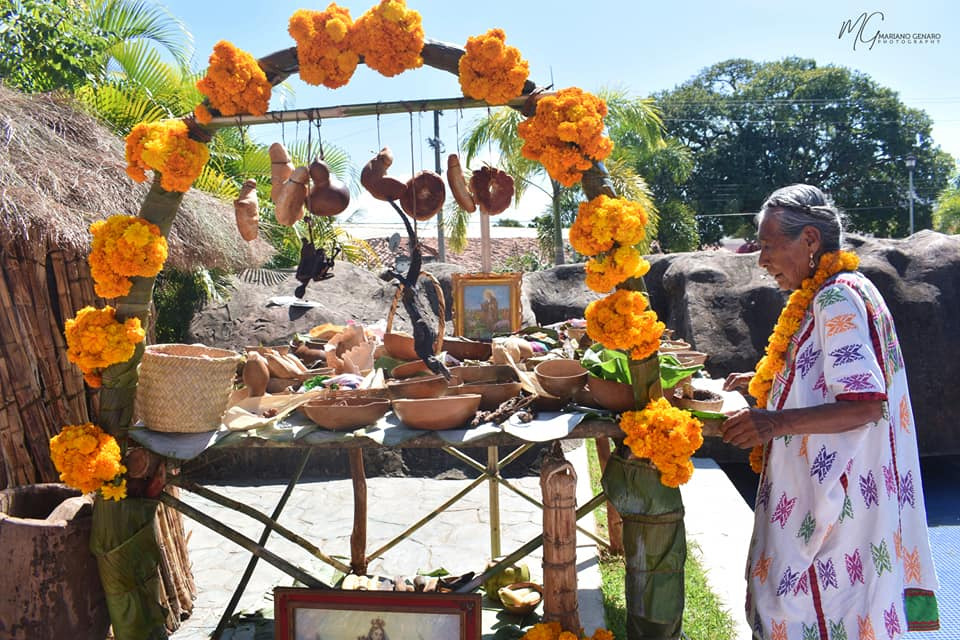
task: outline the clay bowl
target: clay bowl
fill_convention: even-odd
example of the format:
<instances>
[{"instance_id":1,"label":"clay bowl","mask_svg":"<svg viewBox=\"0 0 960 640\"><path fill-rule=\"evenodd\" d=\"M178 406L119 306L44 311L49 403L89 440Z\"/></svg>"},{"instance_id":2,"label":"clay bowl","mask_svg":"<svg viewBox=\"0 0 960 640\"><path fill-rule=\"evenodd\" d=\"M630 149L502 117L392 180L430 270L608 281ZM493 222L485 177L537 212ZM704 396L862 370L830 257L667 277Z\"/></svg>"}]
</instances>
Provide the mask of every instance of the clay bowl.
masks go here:
<instances>
[{"instance_id":1,"label":"clay bowl","mask_svg":"<svg viewBox=\"0 0 960 640\"><path fill-rule=\"evenodd\" d=\"M689 398L682 395L682 389L677 388L672 399L672 404L677 407L692 410L717 412L723 407L723 397L716 393L708 390L700 389L693 390L693 398Z\"/></svg>"},{"instance_id":2,"label":"clay bowl","mask_svg":"<svg viewBox=\"0 0 960 640\"><path fill-rule=\"evenodd\" d=\"M538 381L545 391L561 399L570 399L577 390L583 388L587 381L587 371L578 361L570 359L554 359L544 361L535 366L534 371Z\"/></svg>"},{"instance_id":3,"label":"clay bowl","mask_svg":"<svg viewBox=\"0 0 960 640\"><path fill-rule=\"evenodd\" d=\"M448 381L442 376L436 375L418 376L401 380L391 380L386 383L388 393L392 399L421 399L438 397L446 394L449 386Z\"/></svg>"},{"instance_id":4,"label":"clay bowl","mask_svg":"<svg viewBox=\"0 0 960 640\"><path fill-rule=\"evenodd\" d=\"M704 365L708 357L706 353L691 350L671 352L670 353L677 358L681 365L685 366L700 365Z\"/></svg>"},{"instance_id":5,"label":"clay bowl","mask_svg":"<svg viewBox=\"0 0 960 640\"><path fill-rule=\"evenodd\" d=\"M505 401L518 395L522 388L521 383L517 382L487 383L477 382L479 383L465 383L456 387L450 388L460 395L465 394L480 394L482 398L480 404L480 408L484 410L492 410L497 408Z\"/></svg>"},{"instance_id":6,"label":"clay bowl","mask_svg":"<svg viewBox=\"0 0 960 640\"><path fill-rule=\"evenodd\" d=\"M520 382L517 373L512 367L505 365L485 365L481 366L466 366L450 367L451 374L459 378L464 384L481 383L493 383Z\"/></svg>"},{"instance_id":7,"label":"clay bowl","mask_svg":"<svg viewBox=\"0 0 960 640\"><path fill-rule=\"evenodd\" d=\"M415 350L413 337L407 334L397 333L386 333L383 337L383 344L388 354L392 357L397 359L406 361L420 359Z\"/></svg>"},{"instance_id":8,"label":"clay bowl","mask_svg":"<svg viewBox=\"0 0 960 640\"><path fill-rule=\"evenodd\" d=\"M322 428L335 431L350 430L376 423L390 408L390 403L387 399L367 398L347 398L341 399L312 401L300 406L299 410L309 419Z\"/></svg>"},{"instance_id":9,"label":"clay bowl","mask_svg":"<svg viewBox=\"0 0 960 640\"><path fill-rule=\"evenodd\" d=\"M395 379L407 379L425 373L432 375L426 363L419 359L414 360L398 365L390 371L390 376Z\"/></svg>"},{"instance_id":10,"label":"clay bowl","mask_svg":"<svg viewBox=\"0 0 960 640\"><path fill-rule=\"evenodd\" d=\"M475 341L460 337L444 337L443 342L442 349L450 355L458 360L476 360L485 361L490 359L492 355L492 343Z\"/></svg>"},{"instance_id":11,"label":"clay bowl","mask_svg":"<svg viewBox=\"0 0 960 640\"><path fill-rule=\"evenodd\" d=\"M505 610L516 615L526 615L533 612L543 599L543 589L539 584L532 582L520 582L502 587L497 591L501 602ZM522 589L528 589L536 592L539 596L535 602L524 604L512 604L504 595L504 590L516 591Z\"/></svg>"},{"instance_id":12,"label":"clay bowl","mask_svg":"<svg viewBox=\"0 0 960 640\"><path fill-rule=\"evenodd\" d=\"M624 383L606 380L590 375L588 375L588 386L594 399L599 406L606 409L619 412L633 410L634 406L633 390L631 385Z\"/></svg>"},{"instance_id":13,"label":"clay bowl","mask_svg":"<svg viewBox=\"0 0 960 640\"><path fill-rule=\"evenodd\" d=\"M429 399L399 399L392 402L393 409L399 419L409 427L417 429L432 430L445 430L463 427L473 418L480 405L481 399L481 394L458 394Z\"/></svg>"},{"instance_id":14,"label":"clay bowl","mask_svg":"<svg viewBox=\"0 0 960 640\"><path fill-rule=\"evenodd\" d=\"M677 339L679 340L661 340L659 351L662 352L668 352L687 351L691 350L691 345L685 341Z\"/></svg>"}]
</instances>

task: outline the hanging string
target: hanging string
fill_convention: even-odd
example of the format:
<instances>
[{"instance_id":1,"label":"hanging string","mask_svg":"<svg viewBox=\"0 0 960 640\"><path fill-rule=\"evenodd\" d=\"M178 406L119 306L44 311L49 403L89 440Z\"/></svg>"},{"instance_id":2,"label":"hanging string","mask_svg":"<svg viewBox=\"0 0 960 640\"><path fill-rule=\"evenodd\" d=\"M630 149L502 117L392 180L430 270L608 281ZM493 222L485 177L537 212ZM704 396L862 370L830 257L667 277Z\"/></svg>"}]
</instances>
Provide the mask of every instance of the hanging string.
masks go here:
<instances>
[{"instance_id":1,"label":"hanging string","mask_svg":"<svg viewBox=\"0 0 960 640\"><path fill-rule=\"evenodd\" d=\"M377 146L377 153L381 148L382 150L381 135L380 120L379 103L377 103L376 110L377 111L376 116L377 138L378 141Z\"/></svg>"},{"instance_id":2,"label":"hanging string","mask_svg":"<svg viewBox=\"0 0 960 640\"><path fill-rule=\"evenodd\" d=\"M245 129L242 123L242 117L237 114L236 120L240 135L240 176L247 176L246 167L246 142Z\"/></svg>"},{"instance_id":3,"label":"hanging string","mask_svg":"<svg viewBox=\"0 0 960 640\"><path fill-rule=\"evenodd\" d=\"M418 136L420 157L420 161L419 165L421 168L421 170L424 165L423 152L423 142L422 127L423 113L422 111L418 113Z\"/></svg>"},{"instance_id":4,"label":"hanging string","mask_svg":"<svg viewBox=\"0 0 960 640\"><path fill-rule=\"evenodd\" d=\"M322 124L322 119L318 118L316 122L317 136L318 140L319 156L320 160L324 160L324 152L322 138L322 132L321 128Z\"/></svg>"},{"instance_id":5,"label":"hanging string","mask_svg":"<svg viewBox=\"0 0 960 640\"><path fill-rule=\"evenodd\" d=\"M312 113L308 117L308 122L307 126L308 132L307 150L306 157L306 163L310 163L312 160L312 138L313 122Z\"/></svg>"},{"instance_id":6,"label":"hanging string","mask_svg":"<svg viewBox=\"0 0 960 640\"><path fill-rule=\"evenodd\" d=\"M460 144L459 123L462 116L462 109L458 109L457 114L455 121L455 125L456 145L458 159L461 154Z\"/></svg>"},{"instance_id":7,"label":"hanging string","mask_svg":"<svg viewBox=\"0 0 960 640\"><path fill-rule=\"evenodd\" d=\"M487 140L488 152L488 159L492 159L493 154L492 149L492 139L488 136ZM489 124L492 116L491 108L488 105L487 110L487 119ZM488 161L488 166L492 166Z\"/></svg>"}]
</instances>

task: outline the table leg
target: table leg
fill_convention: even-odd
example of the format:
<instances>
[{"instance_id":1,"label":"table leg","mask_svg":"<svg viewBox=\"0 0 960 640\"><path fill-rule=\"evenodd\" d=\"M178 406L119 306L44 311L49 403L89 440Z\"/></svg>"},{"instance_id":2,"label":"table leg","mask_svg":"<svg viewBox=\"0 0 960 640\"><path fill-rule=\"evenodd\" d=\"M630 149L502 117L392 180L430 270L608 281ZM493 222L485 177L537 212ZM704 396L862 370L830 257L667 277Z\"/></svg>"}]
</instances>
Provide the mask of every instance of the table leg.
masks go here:
<instances>
[{"instance_id":1,"label":"table leg","mask_svg":"<svg viewBox=\"0 0 960 640\"><path fill-rule=\"evenodd\" d=\"M225 629L237 606L259 560L256 555L252 555L244 572L216 628L211 637L214 640L218 640ZM295 472L275 508L270 519L276 521L279 517L285 505L304 470L311 453L311 449L307 448ZM266 525L257 544L262 546L266 544L272 530L271 526Z\"/></svg>"},{"instance_id":2,"label":"table leg","mask_svg":"<svg viewBox=\"0 0 960 640\"><path fill-rule=\"evenodd\" d=\"M361 448L355 448L348 451L353 490L354 506L354 516L353 529L351 535L351 569L355 575L365 575L367 568L366 550L367 516L367 489L362 452Z\"/></svg>"},{"instance_id":3,"label":"table leg","mask_svg":"<svg viewBox=\"0 0 960 640\"><path fill-rule=\"evenodd\" d=\"M489 497L490 535L491 558L496 558L500 556L501 552L500 521L499 492L499 483L496 481L499 477L500 468L499 461L498 446L487 447L487 465L486 469L489 479L488 487Z\"/></svg>"}]
</instances>

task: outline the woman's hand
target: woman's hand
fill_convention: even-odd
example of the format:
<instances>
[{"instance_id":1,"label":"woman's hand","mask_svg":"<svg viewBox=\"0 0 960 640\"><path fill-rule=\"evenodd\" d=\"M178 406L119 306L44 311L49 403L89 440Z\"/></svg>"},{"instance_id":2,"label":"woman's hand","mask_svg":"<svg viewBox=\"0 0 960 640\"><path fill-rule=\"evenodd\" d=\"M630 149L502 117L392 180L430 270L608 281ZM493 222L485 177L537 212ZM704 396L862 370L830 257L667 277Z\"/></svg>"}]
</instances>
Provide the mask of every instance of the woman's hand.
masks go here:
<instances>
[{"instance_id":1,"label":"woman's hand","mask_svg":"<svg viewBox=\"0 0 960 640\"><path fill-rule=\"evenodd\" d=\"M750 383L755 374L756 373L752 372L740 373L732 373L727 376L724 383L723 388L724 391L732 391L747 392Z\"/></svg>"},{"instance_id":2,"label":"woman's hand","mask_svg":"<svg viewBox=\"0 0 960 640\"><path fill-rule=\"evenodd\" d=\"M721 433L723 441L743 449L747 449L767 442L777 435L781 424L782 414L775 412L758 409L742 409L731 414L721 425Z\"/></svg>"}]
</instances>

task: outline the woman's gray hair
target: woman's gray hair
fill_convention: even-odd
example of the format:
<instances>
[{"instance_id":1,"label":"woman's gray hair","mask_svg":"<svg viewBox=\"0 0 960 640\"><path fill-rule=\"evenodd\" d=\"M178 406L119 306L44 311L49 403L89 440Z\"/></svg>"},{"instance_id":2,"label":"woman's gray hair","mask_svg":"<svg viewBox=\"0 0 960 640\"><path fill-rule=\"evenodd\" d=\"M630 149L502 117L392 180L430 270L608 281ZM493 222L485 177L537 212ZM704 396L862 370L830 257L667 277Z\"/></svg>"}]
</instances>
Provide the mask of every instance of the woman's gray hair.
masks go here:
<instances>
[{"instance_id":1,"label":"woman's gray hair","mask_svg":"<svg viewBox=\"0 0 960 640\"><path fill-rule=\"evenodd\" d=\"M805 226L810 226L820 230L822 251L826 252L840 250L843 232L841 214L830 198L815 186L804 184L794 184L776 190L765 200L756 219L758 226L767 213L776 211L781 231L788 237L792 239L799 236Z\"/></svg>"}]
</instances>

